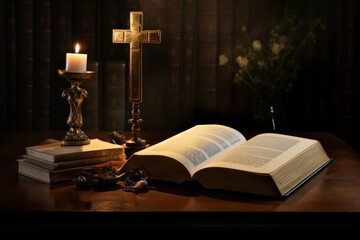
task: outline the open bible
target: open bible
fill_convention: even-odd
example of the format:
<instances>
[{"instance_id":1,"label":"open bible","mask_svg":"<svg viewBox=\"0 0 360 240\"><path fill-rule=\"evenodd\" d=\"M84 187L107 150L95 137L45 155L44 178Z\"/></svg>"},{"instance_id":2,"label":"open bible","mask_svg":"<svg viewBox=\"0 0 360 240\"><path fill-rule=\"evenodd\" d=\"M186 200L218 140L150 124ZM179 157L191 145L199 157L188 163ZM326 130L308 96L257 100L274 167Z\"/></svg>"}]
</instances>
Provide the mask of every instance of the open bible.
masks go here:
<instances>
[{"instance_id":1,"label":"open bible","mask_svg":"<svg viewBox=\"0 0 360 240\"><path fill-rule=\"evenodd\" d=\"M308 179L332 161L323 148L320 142L316 140L281 134L269 133L259 134L248 140L238 130L222 125L209 124L205 125L197 125L163 141L133 154L121 169L122 172L128 172L136 168L142 168L149 179L163 180L181 184L187 181L197 181L206 189L219 189L261 195L279 197L287 196L304 183Z\"/></svg>"}]
</instances>

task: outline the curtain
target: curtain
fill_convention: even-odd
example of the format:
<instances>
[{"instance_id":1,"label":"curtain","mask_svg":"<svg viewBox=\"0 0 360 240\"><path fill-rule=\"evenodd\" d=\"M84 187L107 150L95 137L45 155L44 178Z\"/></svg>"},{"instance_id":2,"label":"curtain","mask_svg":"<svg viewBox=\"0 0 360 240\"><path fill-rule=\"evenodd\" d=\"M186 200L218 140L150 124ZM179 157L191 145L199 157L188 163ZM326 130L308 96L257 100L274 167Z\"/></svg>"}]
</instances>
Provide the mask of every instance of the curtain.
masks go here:
<instances>
[{"instance_id":1,"label":"curtain","mask_svg":"<svg viewBox=\"0 0 360 240\"><path fill-rule=\"evenodd\" d=\"M162 38L160 44L143 44L143 101L140 106L141 116L144 120L142 130L183 130L197 123L221 123L230 125L242 131L254 130L251 113L254 102L253 96L246 86L238 85L233 82L234 75L219 70L218 56L224 52L233 60L236 56L236 46L242 26L247 25L254 38L266 32L271 9L280 4L285 4L296 10L297 14L307 20L319 15L325 16L326 29L317 36L317 42L301 57L301 66L297 80L292 91L284 96L283 103L288 125L286 131L329 131L339 136L356 148L360 148L356 140L360 130L358 124L360 116L359 57L359 3L355 0L342 1L338 0L303 1L279 0L151 0L126 1L106 0L78 1L27 0L11 1L0 0L0 130L66 129L67 104L60 94L69 85L57 75L57 69L65 66L65 52L73 51L73 41L80 40L85 42L90 59L101 63L105 61L129 61L128 45L116 46L111 42L112 28L129 28L129 11L143 11L144 15L143 30L161 30ZM99 88L102 88L100 75ZM126 112L130 112L130 104Z\"/></svg>"}]
</instances>

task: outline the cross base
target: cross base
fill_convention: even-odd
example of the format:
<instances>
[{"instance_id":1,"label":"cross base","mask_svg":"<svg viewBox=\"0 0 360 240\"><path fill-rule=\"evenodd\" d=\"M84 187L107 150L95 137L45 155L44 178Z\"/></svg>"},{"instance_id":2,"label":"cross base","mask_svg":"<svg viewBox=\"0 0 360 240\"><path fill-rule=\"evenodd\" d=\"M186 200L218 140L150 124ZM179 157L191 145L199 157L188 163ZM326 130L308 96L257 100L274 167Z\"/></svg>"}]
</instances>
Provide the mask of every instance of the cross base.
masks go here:
<instances>
[{"instance_id":1,"label":"cross base","mask_svg":"<svg viewBox=\"0 0 360 240\"><path fill-rule=\"evenodd\" d=\"M132 137L128 140L126 142L126 148L129 153L127 153L127 156L131 156L133 152L135 152L145 148L149 146L146 141L139 136L140 130L140 126L143 122L143 119L140 118L140 104L138 103L132 103L132 118L128 121L132 126L131 131L132 129Z\"/></svg>"},{"instance_id":2,"label":"cross base","mask_svg":"<svg viewBox=\"0 0 360 240\"><path fill-rule=\"evenodd\" d=\"M127 156L127 159L133 154L136 152L146 148L150 146L150 144L147 144L143 146L132 146L130 147L126 144L124 148L126 156Z\"/></svg>"},{"instance_id":3,"label":"cross base","mask_svg":"<svg viewBox=\"0 0 360 240\"><path fill-rule=\"evenodd\" d=\"M147 145L146 140L139 138L141 137L135 137L137 138L132 137L132 138L126 141L126 146L129 147L142 147Z\"/></svg>"}]
</instances>

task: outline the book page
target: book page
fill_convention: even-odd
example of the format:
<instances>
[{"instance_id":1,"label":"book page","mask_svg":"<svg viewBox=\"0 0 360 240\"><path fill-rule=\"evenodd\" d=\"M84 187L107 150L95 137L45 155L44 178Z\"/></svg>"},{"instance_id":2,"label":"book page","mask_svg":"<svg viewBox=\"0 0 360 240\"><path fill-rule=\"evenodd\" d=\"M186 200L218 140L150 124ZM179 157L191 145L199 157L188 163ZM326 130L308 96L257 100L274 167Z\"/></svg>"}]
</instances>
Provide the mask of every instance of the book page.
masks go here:
<instances>
[{"instance_id":1,"label":"book page","mask_svg":"<svg viewBox=\"0 0 360 240\"><path fill-rule=\"evenodd\" d=\"M179 161L188 169L191 175L198 169L202 167L221 153L231 149L231 148L247 141L245 137L239 132L229 127L215 124L209 124L205 125L196 125L196 126L178 134L164 141L136 153L142 155L161 155L170 157Z\"/></svg>"},{"instance_id":2,"label":"book page","mask_svg":"<svg viewBox=\"0 0 360 240\"><path fill-rule=\"evenodd\" d=\"M270 173L282 165L290 161L298 154L316 142L315 140L286 135L266 133L268 134L260 134L249 140L245 143L235 148L221 156L215 161L208 165L207 167L223 167L261 173Z\"/></svg>"}]
</instances>

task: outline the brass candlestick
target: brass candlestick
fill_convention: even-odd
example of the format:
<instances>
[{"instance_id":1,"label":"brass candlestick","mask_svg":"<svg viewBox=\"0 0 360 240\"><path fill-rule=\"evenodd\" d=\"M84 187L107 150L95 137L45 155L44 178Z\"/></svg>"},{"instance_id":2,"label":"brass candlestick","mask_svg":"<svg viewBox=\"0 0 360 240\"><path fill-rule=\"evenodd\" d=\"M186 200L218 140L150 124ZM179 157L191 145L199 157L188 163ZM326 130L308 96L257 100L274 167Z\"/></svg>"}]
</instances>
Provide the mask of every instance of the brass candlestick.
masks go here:
<instances>
[{"instance_id":1,"label":"brass candlestick","mask_svg":"<svg viewBox=\"0 0 360 240\"><path fill-rule=\"evenodd\" d=\"M90 143L90 139L86 135L81 129L83 123L83 119L81 109L83 100L87 97L88 93L85 89L80 88L80 86L84 81L93 77L95 71L89 71L77 73L75 72L69 72L65 70L58 70L58 74L65 79L71 83L71 87L67 89L62 92L62 97L67 99L70 109L69 115L67 119L67 123L70 127L70 130L66 134L61 144L65 146L69 146L86 145Z\"/></svg>"}]
</instances>

